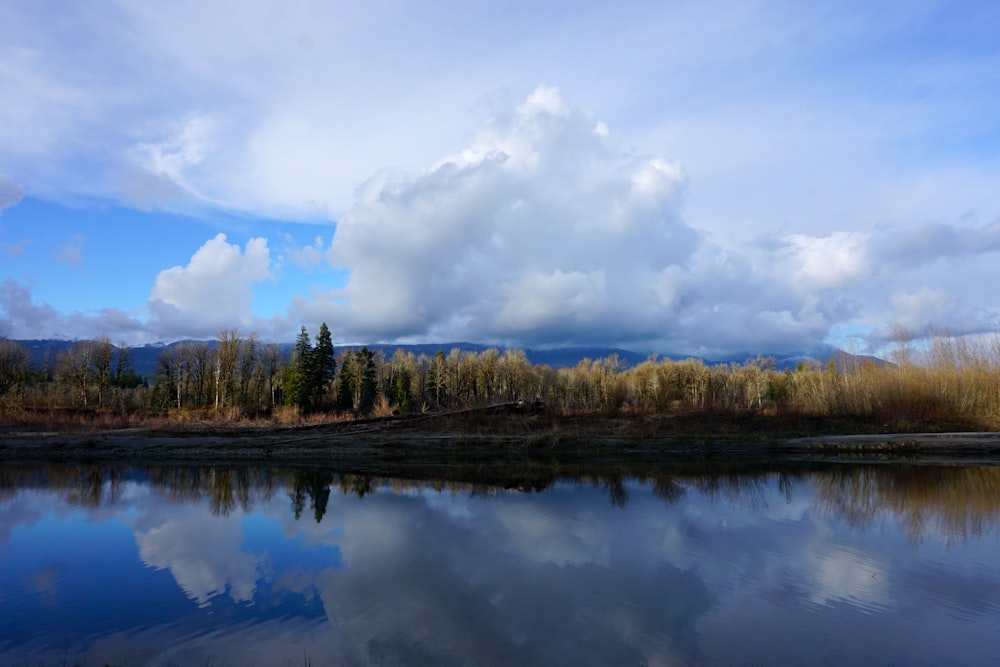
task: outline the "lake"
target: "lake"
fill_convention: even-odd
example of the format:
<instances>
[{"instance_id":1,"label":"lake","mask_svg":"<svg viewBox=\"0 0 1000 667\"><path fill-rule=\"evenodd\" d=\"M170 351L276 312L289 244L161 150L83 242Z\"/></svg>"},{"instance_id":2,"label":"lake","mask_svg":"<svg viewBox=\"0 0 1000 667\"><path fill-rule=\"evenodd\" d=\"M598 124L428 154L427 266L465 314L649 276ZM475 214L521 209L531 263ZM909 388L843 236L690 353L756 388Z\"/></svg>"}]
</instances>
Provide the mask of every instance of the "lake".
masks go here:
<instances>
[{"instance_id":1,"label":"lake","mask_svg":"<svg viewBox=\"0 0 1000 667\"><path fill-rule=\"evenodd\" d=\"M656 466L650 473L562 477L554 470L503 487L475 480L382 478L315 468L38 466L4 465L0 470L0 665L734 665L825 664L835 665L998 664L1000 655L1000 467L833 464Z\"/></svg>"}]
</instances>

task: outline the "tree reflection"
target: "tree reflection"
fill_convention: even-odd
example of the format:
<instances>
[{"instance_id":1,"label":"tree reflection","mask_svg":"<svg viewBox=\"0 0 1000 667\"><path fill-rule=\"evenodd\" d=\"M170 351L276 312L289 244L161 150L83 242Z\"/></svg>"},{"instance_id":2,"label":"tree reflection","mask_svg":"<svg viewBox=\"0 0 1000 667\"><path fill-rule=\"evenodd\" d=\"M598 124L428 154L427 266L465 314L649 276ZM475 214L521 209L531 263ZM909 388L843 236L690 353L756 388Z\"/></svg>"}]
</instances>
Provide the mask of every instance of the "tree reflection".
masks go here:
<instances>
[{"instance_id":1,"label":"tree reflection","mask_svg":"<svg viewBox=\"0 0 1000 667\"><path fill-rule=\"evenodd\" d=\"M624 510L628 502L628 492L624 485L621 475L611 475L604 480L604 489L608 495L612 505Z\"/></svg>"},{"instance_id":2,"label":"tree reflection","mask_svg":"<svg viewBox=\"0 0 1000 667\"><path fill-rule=\"evenodd\" d=\"M816 508L862 531L889 516L900 520L915 543L936 534L951 542L981 535L1000 526L1000 467L923 466L897 463L884 465L837 465L820 468L812 467L721 466L648 464L640 467L617 466L613 469L528 468L508 471L490 467L442 469L412 479L318 468L289 469L249 466L159 466L132 468L88 464L6 465L0 468L0 503L10 501L21 488L46 488L58 491L69 504L93 507L118 503L126 483L142 483L169 500L180 502L207 502L211 513L224 517L238 509L249 513L257 502L267 502L280 490L287 492L293 516L298 520L308 508L317 524L325 517L332 491L363 498L373 493L443 493L488 498L502 494L543 493L556 482L587 485L606 495L613 506L625 509L630 501L630 489L648 488L654 497L669 505L681 502L692 489L712 500L722 500L749 508L764 508L774 489L789 503L797 489L808 483L814 486Z\"/></svg>"},{"instance_id":3,"label":"tree reflection","mask_svg":"<svg viewBox=\"0 0 1000 667\"><path fill-rule=\"evenodd\" d=\"M694 477L692 481L695 488L710 499L715 500L723 498L734 504L754 509L767 508L766 492L767 486L773 475L769 473L756 474L738 473L716 474L707 473Z\"/></svg>"},{"instance_id":4,"label":"tree reflection","mask_svg":"<svg viewBox=\"0 0 1000 667\"><path fill-rule=\"evenodd\" d=\"M662 476L653 479L652 486L653 493L660 499L667 503L672 505L678 503L686 493L685 488L672 477L666 477Z\"/></svg>"},{"instance_id":5,"label":"tree reflection","mask_svg":"<svg viewBox=\"0 0 1000 667\"><path fill-rule=\"evenodd\" d=\"M373 481L372 477L367 475L347 474L337 474L337 484L344 495L352 494L360 498L372 493L373 489Z\"/></svg>"},{"instance_id":6,"label":"tree reflection","mask_svg":"<svg viewBox=\"0 0 1000 667\"><path fill-rule=\"evenodd\" d=\"M912 465L886 465L837 468L816 477L816 502L823 511L841 518L856 529L865 530L887 516L894 516L907 528L911 541L918 544L929 534L941 535L949 542L954 540L963 541L996 529L1000 523L1000 467L939 467Z\"/></svg>"},{"instance_id":7,"label":"tree reflection","mask_svg":"<svg viewBox=\"0 0 1000 667\"><path fill-rule=\"evenodd\" d=\"M328 471L306 470L306 471L293 471L290 476L290 487L288 492L294 517L297 521L301 516L305 507L307 497L316 523L320 523L326 511L330 495L330 488L333 481L333 474Z\"/></svg>"}]
</instances>

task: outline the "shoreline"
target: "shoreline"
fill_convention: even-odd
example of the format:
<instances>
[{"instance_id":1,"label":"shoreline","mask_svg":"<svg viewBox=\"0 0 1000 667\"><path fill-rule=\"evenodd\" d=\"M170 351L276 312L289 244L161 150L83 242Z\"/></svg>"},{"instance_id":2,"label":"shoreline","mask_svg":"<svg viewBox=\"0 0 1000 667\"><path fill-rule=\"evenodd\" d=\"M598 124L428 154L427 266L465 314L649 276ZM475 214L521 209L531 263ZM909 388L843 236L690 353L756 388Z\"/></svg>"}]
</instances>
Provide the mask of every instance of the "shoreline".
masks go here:
<instances>
[{"instance_id":1,"label":"shoreline","mask_svg":"<svg viewBox=\"0 0 1000 667\"><path fill-rule=\"evenodd\" d=\"M172 428L136 428L96 430L80 427L60 431L0 426L0 461L7 463L49 462L139 464L225 464L324 465L392 471L431 466L604 466L622 464L640 465L653 463L763 460L804 461L827 460L937 462L1000 464L1000 432L897 433L791 436L752 431L713 433L664 433L637 427L624 420L596 420L586 429L573 429L575 422L546 422L543 427L525 428L525 421L478 424L440 424L385 420L360 420L355 422L288 426L264 426L187 424Z\"/></svg>"}]
</instances>

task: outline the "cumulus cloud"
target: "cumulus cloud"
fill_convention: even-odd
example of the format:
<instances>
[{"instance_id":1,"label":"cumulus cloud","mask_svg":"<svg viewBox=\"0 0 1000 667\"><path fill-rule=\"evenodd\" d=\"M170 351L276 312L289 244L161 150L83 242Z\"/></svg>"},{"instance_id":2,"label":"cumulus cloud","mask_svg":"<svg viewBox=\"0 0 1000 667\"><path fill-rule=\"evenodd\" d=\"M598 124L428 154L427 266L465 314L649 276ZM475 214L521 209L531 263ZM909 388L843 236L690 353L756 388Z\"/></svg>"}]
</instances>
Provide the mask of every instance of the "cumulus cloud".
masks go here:
<instances>
[{"instance_id":1,"label":"cumulus cloud","mask_svg":"<svg viewBox=\"0 0 1000 667\"><path fill-rule=\"evenodd\" d=\"M884 227L867 232L798 233L762 237L755 243L728 245L699 230L683 216L687 179L684 168L663 156L638 154L623 148L619 137L588 113L571 106L555 88L543 86L492 119L467 145L421 169L381 169L362 185L352 208L339 222L329 245L320 236L310 246L285 248L287 259L301 266L314 266L320 257L348 274L346 286L294 298L283 318L291 322L332 322L340 338L353 341L443 341L465 339L514 345L613 344L680 354L718 355L819 349L834 325L862 321L872 329L884 324L887 312L910 322L918 312L898 295L932 286L940 292L935 313L946 319L964 310L943 307L944 296L971 304L994 301L987 295L959 295L944 277L927 270L979 258L987 262L1000 246L997 223L975 228L938 223L916 228ZM965 315L963 330L989 326L990 316L981 309L972 319Z\"/></svg>"},{"instance_id":2,"label":"cumulus cloud","mask_svg":"<svg viewBox=\"0 0 1000 667\"><path fill-rule=\"evenodd\" d=\"M327 296L348 301L345 315L355 335L380 338L405 336L495 338L538 343L588 339L640 339L657 335L659 327L669 323L673 296L665 302L652 287L662 272L689 263L700 242L698 234L679 217L686 181L680 167L658 156L626 155L611 137L593 132L594 118L569 106L554 88L540 87L512 111L498 116L463 149L423 171L382 170L361 188L354 208L340 221L326 256L333 265L351 270L346 288Z\"/></svg>"},{"instance_id":3,"label":"cumulus cloud","mask_svg":"<svg viewBox=\"0 0 1000 667\"><path fill-rule=\"evenodd\" d=\"M865 331L872 348L895 338L899 326L919 332L930 326L958 333L990 332L1000 326L1000 307L988 281L968 281L969 272L988 276L1000 251L1000 221L984 224L933 222L915 226L887 225L866 231L772 233L743 244L711 235L685 217L688 176L683 166L662 155L637 153L591 113L571 105L556 88L543 86L502 109L463 145L419 169L383 168L367 178L331 238L320 235L302 247L289 235L275 237L281 249L275 257L266 238L251 238L243 248L219 234L202 245L185 264L158 273L143 312L118 310L65 314L32 300L30 287L9 279L0 298L4 328L25 337L110 335L137 342L188 337L211 337L230 327L288 340L300 324L330 323L338 340L354 342L447 342L461 339L520 346L608 344L646 351L707 356L816 351L834 328L848 325ZM154 176L194 196L205 196L192 183L218 148L226 124L215 116L195 115L140 151ZM312 269L324 262L344 272L346 284L292 297L286 309L269 317L254 315L254 285L280 279L282 265ZM82 239L73 239L61 259L79 263Z\"/></svg>"},{"instance_id":4,"label":"cumulus cloud","mask_svg":"<svg viewBox=\"0 0 1000 667\"><path fill-rule=\"evenodd\" d=\"M350 340L484 340L515 345L618 344L697 354L819 345L831 323L854 313L849 302L822 299L823 293L864 279L870 273L864 235L840 234L823 237L793 235L764 248L726 248L710 241L681 216L688 181L681 166L663 157L626 151L606 126L564 100L556 88L541 86L514 108L499 114L464 147L423 170L384 169L371 177L358 192L356 204L340 221L325 255L331 265L349 270L346 287L296 299L289 309L290 320L335 322L340 336ZM296 255L301 264L312 260L324 247L319 241Z\"/></svg>"},{"instance_id":5,"label":"cumulus cloud","mask_svg":"<svg viewBox=\"0 0 1000 667\"><path fill-rule=\"evenodd\" d=\"M32 195L61 202L93 198L192 212L241 211L254 216L339 224L335 235L302 248L287 247L275 262L313 269L323 256L350 275L348 286L299 295L268 323L251 321L252 286L269 268L206 288L193 264L161 273L147 307L154 338L214 335L221 326L264 326L283 335L326 318L350 341L475 339L528 345L601 342L679 353L763 352L818 344L838 324L883 330L887 316L917 322L916 307L900 297L937 289L952 305L935 309L945 328L982 331L1000 322L1000 303L977 276L992 275L1000 240L1000 221L979 227L950 223L969 211L985 218L996 214L997 151L991 149L998 70L976 45L990 39L989 10L966 12L955 31L940 31L936 11L845 13L834 20L822 5L775 9L766 3L733 14L725 3L639 5L623 12L575 4L544 16L448 5L414 7L306 2L292 12L266 1L208 7L196 0L115 4L98 11L71 3L56 23L38 3L22 3L4 15L7 39L0 42L0 171L15 175ZM0 212L20 201L25 189L0 175ZM903 35L921 34L903 59L879 57ZM573 101L546 85L516 101L541 79L573 91ZM860 57L865 64L844 77L843 62ZM193 286L220 295L211 309ZM99 251L89 240L88 261Z\"/></svg>"},{"instance_id":6,"label":"cumulus cloud","mask_svg":"<svg viewBox=\"0 0 1000 667\"><path fill-rule=\"evenodd\" d=\"M32 298L30 286L8 278L0 286L0 311L4 315L0 320L0 334L12 338L42 338L62 333L61 328L64 316L48 304L35 304Z\"/></svg>"},{"instance_id":7,"label":"cumulus cloud","mask_svg":"<svg viewBox=\"0 0 1000 667\"><path fill-rule=\"evenodd\" d=\"M148 303L153 328L163 334L178 336L213 336L223 329L239 326L250 326L252 321L253 284L273 279L272 262L267 240L263 238L251 238L243 250L237 245L229 243L225 234L220 233L197 250L186 266L176 266L162 271L157 275Z\"/></svg>"},{"instance_id":8,"label":"cumulus cloud","mask_svg":"<svg viewBox=\"0 0 1000 667\"><path fill-rule=\"evenodd\" d=\"M137 341L145 339L146 324L131 313L115 308L106 308L96 311L63 313L46 303L37 303L32 294L32 285L8 278L0 286L0 336L18 339L64 338L95 338L106 334L130 341Z\"/></svg>"}]
</instances>

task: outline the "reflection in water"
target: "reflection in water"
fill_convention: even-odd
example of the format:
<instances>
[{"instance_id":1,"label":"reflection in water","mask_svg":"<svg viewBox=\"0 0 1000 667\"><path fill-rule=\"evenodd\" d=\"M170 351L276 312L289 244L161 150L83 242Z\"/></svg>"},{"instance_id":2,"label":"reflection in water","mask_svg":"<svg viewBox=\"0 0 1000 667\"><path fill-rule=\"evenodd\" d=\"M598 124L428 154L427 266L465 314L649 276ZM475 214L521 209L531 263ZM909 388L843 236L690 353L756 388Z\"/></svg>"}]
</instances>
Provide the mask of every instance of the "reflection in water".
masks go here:
<instances>
[{"instance_id":1,"label":"reflection in water","mask_svg":"<svg viewBox=\"0 0 1000 667\"><path fill-rule=\"evenodd\" d=\"M904 466L758 467L734 464L727 468L666 465L634 469L558 471L451 470L451 479L404 479L318 468L202 467L2 466L0 474L0 664L61 664L68 657L96 664L434 664L886 664L989 663L1000 648L1000 576L994 566L1000 498L1000 468Z\"/></svg>"},{"instance_id":2,"label":"reflection in water","mask_svg":"<svg viewBox=\"0 0 1000 667\"><path fill-rule=\"evenodd\" d=\"M822 509L841 518L854 528L863 530L890 515L907 527L910 538L918 542L929 537L940 536L947 541L957 540L962 541L996 530L1000 516L1000 467L871 466L846 469L834 468L816 477L817 501Z\"/></svg>"},{"instance_id":3,"label":"reflection in water","mask_svg":"<svg viewBox=\"0 0 1000 667\"><path fill-rule=\"evenodd\" d=\"M199 502L207 498L211 514L225 517L237 509L250 513L258 502L269 503L279 488L287 489L294 518L299 520L307 506L316 523L322 522L332 490L360 498L383 489L396 493L431 491L485 498L508 493L540 493L558 482L587 486L601 491L614 506L625 510L629 501L629 482L649 487L655 496L667 504L679 503L690 487L713 501L725 501L752 509L767 506L768 489L774 485L787 503L802 483L815 483L817 509L840 518L860 531L891 515L908 527L912 538L918 541L931 534L961 540L995 530L1000 522L1000 467L898 465L835 465L821 469L747 470L723 473L708 468L701 471L688 466L683 469L625 475L621 473L539 476L528 483L501 486L470 480L432 480L408 479L316 469L278 469L267 467L205 467L161 466L132 470L132 474L169 499L184 502ZM112 466L61 465L0 467L0 501L14 497L20 487L41 486L60 493L64 503L91 508L118 501L126 469Z\"/></svg>"},{"instance_id":4,"label":"reflection in water","mask_svg":"<svg viewBox=\"0 0 1000 667\"><path fill-rule=\"evenodd\" d=\"M307 496L316 523L320 523L326 511L330 495L330 486L336 482L331 472L310 470L293 472L290 476L292 488L289 492L292 503L292 508L295 520L299 519L304 508ZM364 493L359 493L360 498Z\"/></svg>"}]
</instances>

